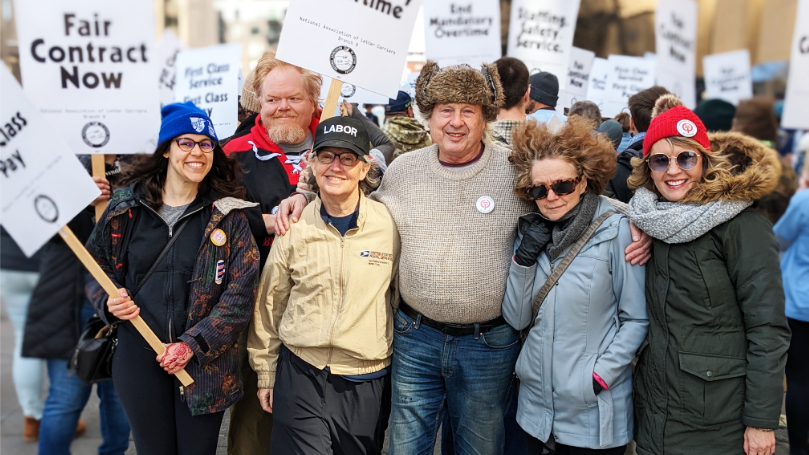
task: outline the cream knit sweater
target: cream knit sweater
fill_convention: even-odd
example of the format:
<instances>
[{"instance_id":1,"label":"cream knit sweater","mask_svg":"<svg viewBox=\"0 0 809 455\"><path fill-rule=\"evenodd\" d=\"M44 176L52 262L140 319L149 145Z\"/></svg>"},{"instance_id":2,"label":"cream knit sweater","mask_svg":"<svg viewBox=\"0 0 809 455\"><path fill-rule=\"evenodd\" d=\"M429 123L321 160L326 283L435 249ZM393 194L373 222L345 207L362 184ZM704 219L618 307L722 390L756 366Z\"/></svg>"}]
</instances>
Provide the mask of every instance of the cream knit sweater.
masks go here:
<instances>
[{"instance_id":1,"label":"cream knit sweater","mask_svg":"<svg viewBox=\"0 0 809 455\"><path fill-rule=\"evenodd\" d=\"M402 155L391 164L380 187L370 198L384 203L392 215L400 233L401 247L399 270L399 290L406 303L429 318L442 322L465 323L483 322L500 316L516 232L518 217L532 210L532 206L516 197L513 192L516 175L514 168L507 160L511 150L498 144L486 144L483 156L470 167L459 172L448 170L439 163L437 144ZM480 213L475 204L484 195L494 200L494 209L489 213Z\"/></svg>"}]
</instances>

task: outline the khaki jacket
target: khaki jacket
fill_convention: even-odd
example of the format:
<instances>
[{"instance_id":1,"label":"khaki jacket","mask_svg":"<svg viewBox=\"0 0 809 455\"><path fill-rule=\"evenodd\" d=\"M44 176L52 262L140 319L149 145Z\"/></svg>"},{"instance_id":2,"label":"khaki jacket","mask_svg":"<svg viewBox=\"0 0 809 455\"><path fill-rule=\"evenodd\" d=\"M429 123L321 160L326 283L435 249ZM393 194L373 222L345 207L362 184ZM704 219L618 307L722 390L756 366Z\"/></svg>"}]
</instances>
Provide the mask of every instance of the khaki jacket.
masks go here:
<instances>
[{"instance_id":1,"label":"khaki jacket","mask_svg":"<svg viewBox=\"0 0 809 455\"><path fill-rule=\"evenodd\" d=\"M344 237L330 224L326 224L320 214L322 202L319 198L305 208L300 219L285 236L277 236L262 274L252 325L248 337L247 347L251 366L258 373L258 388L273 388L278 356L282 343L300 358L319 369L329 367L334 375L358 375L376 372L389 365L392 352L392 316L393 280L397 272L400 247L399 235L392 217L384 205L361 196L356 228L349 230Z\"/></svg>"}]
</instances>

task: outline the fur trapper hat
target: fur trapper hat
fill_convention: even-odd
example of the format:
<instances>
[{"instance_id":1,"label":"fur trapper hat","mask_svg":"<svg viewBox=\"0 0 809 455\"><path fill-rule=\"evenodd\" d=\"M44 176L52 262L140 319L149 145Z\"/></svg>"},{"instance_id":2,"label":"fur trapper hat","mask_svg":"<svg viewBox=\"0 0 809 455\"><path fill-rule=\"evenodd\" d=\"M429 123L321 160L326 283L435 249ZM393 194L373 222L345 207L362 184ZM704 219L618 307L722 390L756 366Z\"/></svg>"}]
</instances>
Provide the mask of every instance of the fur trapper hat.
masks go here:
<instances>
[{"instance_id":1,"label":"fur trapper hat","mask_svg":"<svg viewBox=\"0 0 809 455\"><path fill-rule=\"evenodd\" d=\"M428 61L421 71L416 83L416 102L420 111L425 118L429 118L435 105L443 103L465 103L482 106L483 116L486 122L494 121L504 101L504 94L496 64L483 64L480 71L466 65L451 66L440 69L435 61Z\"/></svg>"}]
</instances>

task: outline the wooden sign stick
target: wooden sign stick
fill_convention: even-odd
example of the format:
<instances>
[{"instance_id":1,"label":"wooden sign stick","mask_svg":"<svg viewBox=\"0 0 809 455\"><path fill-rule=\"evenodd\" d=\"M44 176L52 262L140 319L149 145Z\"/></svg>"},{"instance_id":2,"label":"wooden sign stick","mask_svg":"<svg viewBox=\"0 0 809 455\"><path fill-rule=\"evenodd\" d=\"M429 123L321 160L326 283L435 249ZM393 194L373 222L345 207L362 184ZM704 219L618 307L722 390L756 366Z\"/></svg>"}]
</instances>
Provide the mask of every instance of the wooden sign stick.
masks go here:
<instances>
[{"instance_id":1,"label":"wooden sign stick","mask_svg":"<svg viewBox=\"0 0 809 455\"><path fill-rule=\"evenodd\" d=\"M92 172L92 176L97 177L106 178L105 161L105 155L101 154L91 154ZM104 202L96 205L95 209L96 219L97 221L100 220L103 213L108 203Z\"/></svg>"},{"instance_id":2,"label":"wooden sign stick","mask_svg":"<svg viewBox=\"0 0 809 455\"><path fill-rule=\"evenodd\" d=\"M329 90L320 119L321 122L325 120L333 117L336 111L343 83L343 82L337 79L332 79L330 85Z\"/></svg>"},{"instance_id":3,"label":"wooden sign stick","mask_svg":"<svg viewBox=\"0 0 809 455\"><path fill-rule=\"evenodd\" d=\"M93 258L68 226L64 226L59 232L60 235L78 258L102 287L111 297L120 298L121 295L118 289ZM154 351L161 355L165 350L164 345L139 315L133 319L129 320L148 343ZM179 371L175 374L180 381L184 386L188 386L194 382L188 373L184 369ZM97 155L101 157L103 163L103 155Z\"/></svg>"}]
</instances>

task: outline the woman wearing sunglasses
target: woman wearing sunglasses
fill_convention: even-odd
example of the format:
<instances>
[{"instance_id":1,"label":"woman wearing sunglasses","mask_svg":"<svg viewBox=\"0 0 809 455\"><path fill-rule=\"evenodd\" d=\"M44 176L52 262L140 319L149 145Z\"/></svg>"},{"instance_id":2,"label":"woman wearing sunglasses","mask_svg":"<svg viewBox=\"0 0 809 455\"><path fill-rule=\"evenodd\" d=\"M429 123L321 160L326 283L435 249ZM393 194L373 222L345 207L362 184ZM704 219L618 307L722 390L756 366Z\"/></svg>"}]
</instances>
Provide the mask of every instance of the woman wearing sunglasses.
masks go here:
<instances>
[{"instance_id":1,"label":"woman wearing sunglasses","mask_svg":"<svg viewBox=\"0 0 809 455\"><path fill-rule=\"evenodd\" d=\"M162 110L162 122L156 151L133 166L122 180L130 186L115 191L86 248L121 291L123 298L106 298L95 303L96 311L109 323L117 323L117 344L112 364L113 382L131 426L136 452L149 455L215 454L224 411L243 396L237 353L236 339L247 326L254 306L259 256L246 216L240 210L255 205L242 200L245 191L239 184L239 164L225 156L208 115L190 103L166 105ZM157 355L128 321L139 315L166 346L165 354ZM186 388L172 375L183 368L195 381Z\"/></svg>"},{"instance_id":2,"label":"woman wearing sunglasses","mask_svg":"<svg viewBox=\"0 0 809 455\"><path fill-rule=\"evenodd\" d=\"M262 409L273 414L271 452L277 454L380 454L390 411L390 369L393 333L391 300L393 296L392 281L398 267L399 235L392 217L384 205L367 199L364 194L379 185L376 166L369 157L370 141L363 122L349 117L333 117L318 124L310 164L316 180L314 190L319 196L304 209L299 222L283 236L276 237L262 275L259 295L247 345L251 365L258 375L258 396Z\"/></svg>"},{"instance_id":3,"label":"woman wearing sunglasses","mask_svg":"<svg viewBox=\"0 0 809 455\"><path fill-rule=\"evenodd\" d=\"M623 251L632 241L628 219L613 212L613 206L600 194L615 171L616 162L612 143L604 136L592 136L589 122L574 116L555 134L544 125L528 122L514 131L514 151L510 159L519 171L515 194L522 199L535 202L540 210L520 218L514 258L511 263L502 310L504 318L517 330L530 328L516 365L516 372L520 380L517 421L528 434L529 453L539 455L547 446L559 454L591 454L622 455L633 436L632 381L631 361L646 335L648 322L644 302L644 266L633 266L625 261ZM544 299L534 320L533 305L552 272L565 260L572 247L583 237L591 224L598 226Z\"/></svg>"},{"instance_id":4,"label":"woman wearing sunglasses","mask_svg":"<svg viewBox=\"0 0 809 455\"><path fill-rule=\"evenodd\" d=\"M764 216L748 208L753 201L774 189L781 171L776 153L756 140L738 133L716 133L709 137L702 122L671 94L658 99L644 143L644 159L633 159L634 171L627 184L637 190L630 204L630 219L655 239L652 260L646 265L646 301L650 319L649 336L639 352L635 383L636 437L638 454L691 453L769 455L775 452L774 430L778 428L783 398L782 384L790 333L785 314L777 245L770 223Z\"/></svg>"}]
</instances>

